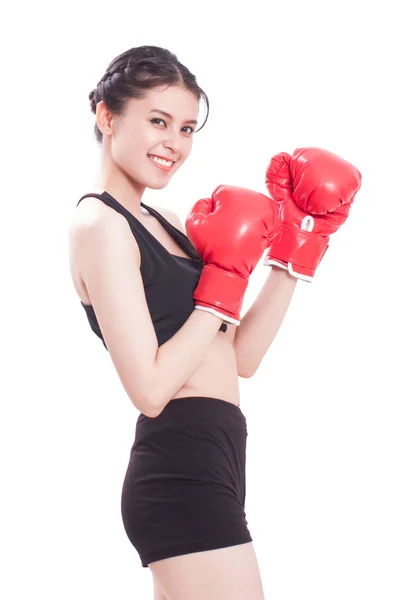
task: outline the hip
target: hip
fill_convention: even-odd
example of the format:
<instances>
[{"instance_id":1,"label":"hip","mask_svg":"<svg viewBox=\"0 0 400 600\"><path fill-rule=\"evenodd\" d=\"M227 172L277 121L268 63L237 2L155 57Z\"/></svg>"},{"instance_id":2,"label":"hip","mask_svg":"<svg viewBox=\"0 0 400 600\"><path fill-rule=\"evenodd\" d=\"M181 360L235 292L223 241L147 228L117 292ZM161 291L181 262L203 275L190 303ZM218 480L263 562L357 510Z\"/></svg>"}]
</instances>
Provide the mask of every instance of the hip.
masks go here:
<instances>
[{"instance_id":1,"label":"hip","mask_svg":"<svg viewBox=\"0 0 400 600\"><path fill-rule=\"evenodd\" d=\"M246 418L239 406L219 398L204 396L192 396L177 398L167 403L161 413L156 417L149 417L140 412L136 422L136 439L146 432L156 431L168 427L183 428L187 431L189 425L199 425L206 428L214 424L223 428L228 429L241 430L240 436L247 437L247 423Z\"/></svg>"},{"instance_id":2,"label":"hip","mask_svg":"<svg viewBox=\"0 0 400 600\"><path fill-rule=\"evenodd\" d=\"M238 406L220 399L211 397L180 398L168 403L156 418L148 417L142 413L137 417L135 436L130 458L131 474L137 483L152 477L152 473L163 478L162 472L183 476L186 482L193 475L203 481L201 474L206 472L211 476L210 470L217 478L217 471L221 479L240 479L244 478L246 446L248 433L246 417Z\"/></svg>"}]
</instances>

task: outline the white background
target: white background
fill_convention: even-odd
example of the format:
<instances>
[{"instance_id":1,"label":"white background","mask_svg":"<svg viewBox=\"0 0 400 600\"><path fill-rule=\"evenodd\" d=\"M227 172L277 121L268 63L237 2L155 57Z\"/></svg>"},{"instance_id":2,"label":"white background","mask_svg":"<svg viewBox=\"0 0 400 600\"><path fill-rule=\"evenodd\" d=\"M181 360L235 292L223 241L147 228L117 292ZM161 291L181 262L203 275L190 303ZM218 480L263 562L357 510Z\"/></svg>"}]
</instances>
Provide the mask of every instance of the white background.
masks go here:
<instances>
[{"instance_id":1,"label":"white background","mask_svg":"<svg viewBox=\"0 0 400 600\"><path fill-rule=\"evenodd\" d=\"M248 425L246 513L268 600L400 600L399 369L399 219L398 185L399 145L398 26L394 2L316 1L286 2L200 3L164 2L21 3L3 16L2 65L2 147L3 153L1 247L2 267L2 357L0 439L2 483L0 521L3 559L0 595L7 600L34 598L54 600L151 599L151 571L143 568L124 531L120 513L120 497L138 412L126 396L103 343L91 332L69 274L67 225L80 196L90 191L97 171L98 148L93 136L94 115L90 112L88 96L113 57L134 46L149 44L170 48L195 75L211 100L209 123L195 138L192 155L165 190L145 192L144 202L167 205L184 220L192 204L223 182L264 191L264 170L272 154L302 146L319 146L339 154L360 168L364 181L345 226L335 235L312 284L300 283L280 332L253 379L241 380L241 407ZM259 264L249 284L242 315L254 300L270 269Z\"/></svg>"}]
</instances>

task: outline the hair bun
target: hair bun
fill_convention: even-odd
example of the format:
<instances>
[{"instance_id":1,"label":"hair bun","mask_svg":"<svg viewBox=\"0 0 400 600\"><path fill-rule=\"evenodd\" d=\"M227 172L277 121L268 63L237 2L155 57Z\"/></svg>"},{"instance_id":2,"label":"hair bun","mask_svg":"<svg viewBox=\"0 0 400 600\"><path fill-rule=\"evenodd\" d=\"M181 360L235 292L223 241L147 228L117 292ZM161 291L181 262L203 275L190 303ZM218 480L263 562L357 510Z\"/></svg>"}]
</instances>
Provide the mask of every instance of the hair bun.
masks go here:
<instances>
[{"instance_id":1,"label":"hair bun","mask_svg":"<svg viewBox=\"0 0 400 600\"><path fill-rule=\"evenodd\" d=\"M103 102L114 116L118 117L124 114L125 107L130 99L140 99L145 97L148 91L165 85L169 86L173 85L182 86L194 94L197 100L203 98L206 104L207 112L203 125L195 131L200 131L207 121L209 108L208 98L203 90L198 85L195 76L180 62L175 54L164 48L156 46L140 46L129 49L113 59L108 66L104 74L89 95L91 113L96 114L97 103ZM96 123L94 129L96 140L102 145L103 136Z\"/></svg>"},{"instance_id":2,"label":"hair bun","mask_svg":"<svg viewBox=\"0 0 400 600\"><path fill-rule=\"evenodd\" d=\"M96 102L94 97L95 95L95 90L92 90L89 94L90 105L91 109L95 114L96 112Z\"/></svg>"}]
</instances>

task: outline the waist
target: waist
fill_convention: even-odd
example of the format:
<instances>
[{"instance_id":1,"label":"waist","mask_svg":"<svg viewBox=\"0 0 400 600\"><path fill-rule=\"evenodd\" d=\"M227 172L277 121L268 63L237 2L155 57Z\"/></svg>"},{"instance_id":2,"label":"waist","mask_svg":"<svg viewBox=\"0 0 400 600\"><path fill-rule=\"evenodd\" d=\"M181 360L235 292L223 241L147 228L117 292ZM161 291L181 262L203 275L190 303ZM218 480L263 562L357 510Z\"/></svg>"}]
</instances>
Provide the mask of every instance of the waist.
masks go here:
<instances>
[{"instance_id":1,"label":"waist","mask_svg":"<svg viewBox=\"0 0 400 600\"><path fill-rule=\"evenodd\" d=\"M210 397L219 399L228 400L234 404L240 405L240 398L239 379L238 377L236 355L232 343L225 333L218 332L204 356L193 373L181 388L174 394L173 398L186 397Z\"/></svg>"},{"instance_id":2,"label":"waist","mask_svg":"<svg viewBox=\"0 0 400 600\"><path fill-rule=\"evenodd\" d=\"M192 396L177 398L169 401L160 414L154 418L148 417L142 413L139 416L136 423L136 434L147 429L157 428L161 425L209 420L214 422L219 421L231 425L236 425L245 429L247 426L246 419L239 406L221 399L203 396Z\"/></svg>"}]
</instances>

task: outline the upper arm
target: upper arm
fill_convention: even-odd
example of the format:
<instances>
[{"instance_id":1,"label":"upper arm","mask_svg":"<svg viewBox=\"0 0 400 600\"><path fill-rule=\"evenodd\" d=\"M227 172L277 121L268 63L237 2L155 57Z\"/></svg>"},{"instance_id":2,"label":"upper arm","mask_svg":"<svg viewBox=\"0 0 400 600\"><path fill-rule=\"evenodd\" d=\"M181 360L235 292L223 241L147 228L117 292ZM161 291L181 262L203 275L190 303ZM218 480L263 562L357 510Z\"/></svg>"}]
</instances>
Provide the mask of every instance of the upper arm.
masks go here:
<instances>
[{"instance_id":1,"label":"upper arm","mask_svg":"<svg viewBox=\"0 0 400 600\"><path fill-rule=\"evenodd\" d=\"M158 349L157 339L147 304L139 264L139 250L128 224L124 218L117 213L109 215L100 214L90 223L81 227L78 236L80 273L86 287L108 350L121 381L129 397L138 410L150 416L152 400L151 395L154 366Z\"/></svg>"}]
</instances>

